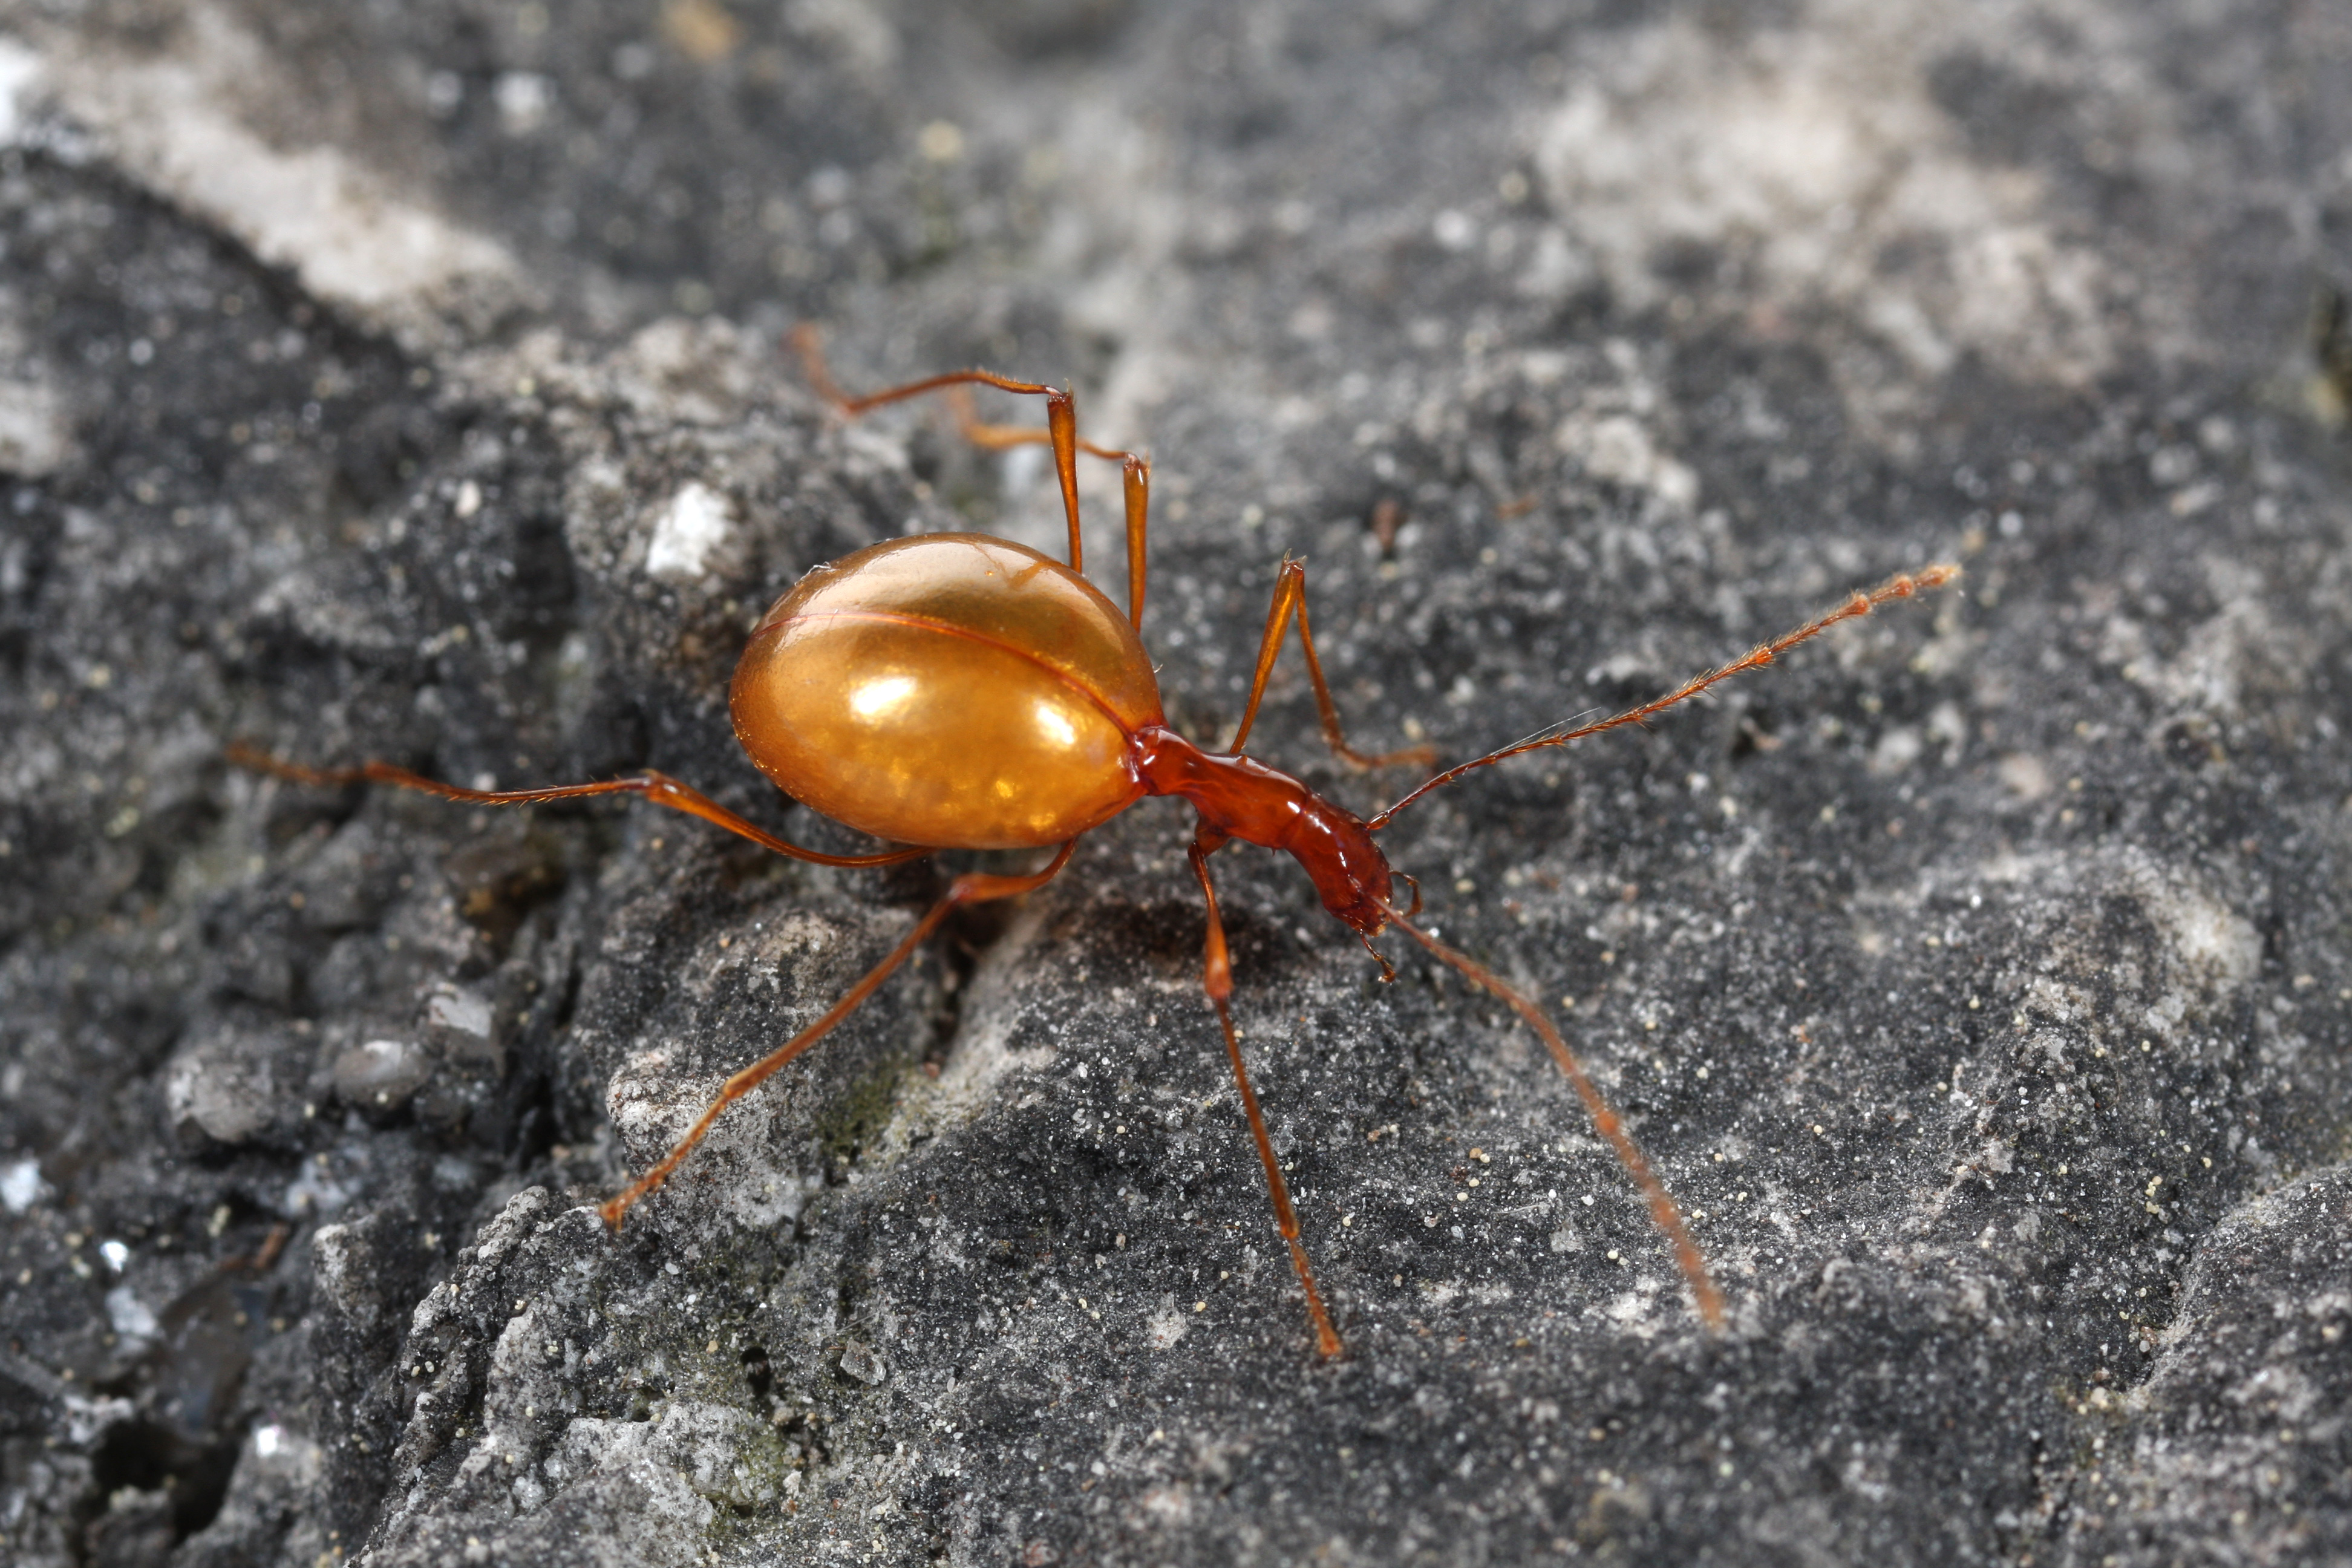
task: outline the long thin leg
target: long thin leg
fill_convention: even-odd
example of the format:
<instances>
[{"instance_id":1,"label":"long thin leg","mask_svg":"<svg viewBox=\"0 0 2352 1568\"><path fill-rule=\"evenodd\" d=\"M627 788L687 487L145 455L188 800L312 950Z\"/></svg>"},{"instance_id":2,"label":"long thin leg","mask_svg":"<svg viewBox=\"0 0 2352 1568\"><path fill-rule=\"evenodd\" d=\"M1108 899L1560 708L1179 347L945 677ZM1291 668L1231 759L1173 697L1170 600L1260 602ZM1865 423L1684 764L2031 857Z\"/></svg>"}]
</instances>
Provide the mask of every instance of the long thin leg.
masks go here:
<instances>
[{"instance_id":1,"label":"long thin leg","mask_svg":"<svg viewBox=\"0 0 2352 1568\"><path fill-rule=\"evenodd\" d=\"M1148 574L1146 547L1150 467L1149 458L1139 454L1111 449L1081 439L1078 450L1094 457L1122 464L1131 624L1139 630ZM962 437L972 444L987 450L1003 450L1020 446L1047 444L1051 432L1026 426L1012 426L982 423L976 418L967 387L949 387L947 395Z\"/></svg>"},{"instance_id":2,"label":"long thin leg","mask_svg":"<svg viewBox=\"0 0 2352 1568\"><path fill-rule=\"evenodd\" d=\"M1530 999L1473 960L1412 924L1391 909L1388 920L1434 956L1507 1004L1541 1037L1585 1105L1597 1131L1609 1142L1647 1201L1654 1222L1670 1240L1703 1321L1711 1331L1721 1331L1724 1316L1722 1299L1673 1200L1608 1102L1543 1011Z\"/></svg>"},{"instance_id":3,"label":"long thin leg","mask_svg":"<svg viewBox=\"0 0 2352 1568\"><path fill-rule=\"evenodd\" d=\"M813 388L852 418L877 406L950 387L983 384L1018 395L1045 396L1047 407L1048 433L1065 506L1068 532L1069 563L1072 570L1083 572L1083 545L1076 484L1076 458L1078 449L1074 398L1067 390L1018 381L977 369L947 373L860 396L847 395L830 377L814 327L805 322L794 328L792 337Z\"/></svg>"},{"instance_id":4,"label":"long thin leg","mask_svg":"<svg viewBox=\"0 0 2352 1568\"><path fill-rule=\"evenodd\" d=\"M1313 643L1306 603L1304 563L1286 557L1283 561L1258 652L1253 683L1243 717L1231 744L1232 751L1240 752L1253 725L1289 623L1295 617L1328 745L1334 753L1356 766L1367 769L1401 763L1428 766L1436 760L1433 747L1414 746L1386 753L1361 754L1346 744L1338 712Z\"/></svg>"},{"instance_id":5,"label":"long thin leg","mask_svg":"<svg viewBox=\"0 0 2352 1568\"><path fill-rule=\"evenodd\" d=\"M698 817L780 854L811 863L841 868L870 868L898 864L936 852L931 847L909 847L863 856L839 856L806 849L765 831L685 784L656 771L595 783L511 791L479 791L441 782L373 759L352 767L319 769L289 763L236 742L226 750L227 761L250 770L306 785L338 788L361 782L394 784L463 803L499 805L522 805L615 794L641 795L653 803Z\"/></svg>"},{"instance_id":6,"label":"long thin leg","mask_svg":"<svg viewBox=\"0 0 2352 1568\"><path fill-rule=\"evenodd\" d=\"M1734 676L1771 663L1779 655L1841 622L1864 616L1885 603L1942 586L1962 574L1958 564L1932 565L1916 574L1900 574L1869 593L1857 593L1844 604L1820 616L1727 664L1698 675L1666 695L1611 717L1587 724L1544 732L1451 768L1431 778L1366 824L1377 832L1412 802L1469 773L1536 750L1564 745L1580 739L1623 726L1641 723Z\"/></svg>"},{"instance_id":7,"label":"long thin leg","mask_svg":"<svg viewBox=\"0 0 2352 1568\"><path fill-rule=\"evenodd\" d=\"M813 1024L768 1056L733 1074L680 1141L638 1181L600 1206L600 1215L609 1226L618 1230L631 1206L661 1186L700 1142L723 1111L842 1024L960 905L1005 899L1031 891L1051 880L1069 862L1076 839L1065 843L1052 861L1040 872L1020 878L970 873L960 877L893 951Z\"/></svg>"},{"instance_id":8,"label":"long thin leg","mask_svg":"<svg viewBox=\"0 0 2352 1568\"><path fill-rule=\"evenodd\" d=\"M1320 1353L1328 1359L1339 1357L1343 1349L1321 1299L1300 1236L1299 1226L1270 1137L1246 1071L1228 1005L1233 986L1228 951L1206 858L1223 840L1197 838L1189 850L1191 863L1207 900L1207 929L1204 961L1204 988L1217 1014L1236 1086L1265 1174L1279 1232L1285 1240L1302 1287Z\"/></svg>"}]
</instances>

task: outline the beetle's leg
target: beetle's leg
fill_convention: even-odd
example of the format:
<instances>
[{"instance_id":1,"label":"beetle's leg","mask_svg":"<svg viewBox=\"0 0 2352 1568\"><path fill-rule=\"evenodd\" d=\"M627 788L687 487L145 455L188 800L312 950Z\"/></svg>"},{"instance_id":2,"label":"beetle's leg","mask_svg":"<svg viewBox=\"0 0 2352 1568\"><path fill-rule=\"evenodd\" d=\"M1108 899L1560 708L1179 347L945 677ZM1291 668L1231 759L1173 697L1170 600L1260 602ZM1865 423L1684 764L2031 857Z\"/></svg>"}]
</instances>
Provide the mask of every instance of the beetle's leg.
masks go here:
<instances>
[{"instance_id":1,"label":"beetle's leg","mask_svg":"<svg viewBox=\"0 0 2352 1568\"><path fill-rule=\"evenodd\" d=\"M1081 439L1077 449L1095 458L1119 462L1122 467L1131 624L1139 630L1146 589L1148 515L1150 462L1144 455L1104 447ZM1051 432L1032 427L985 424L975 417L968 388L960 385L948 389L948 398L963 438L986 450L1000 450L1050 442Z\"/></svg>"},{"instance_id":2,"label":"beetle's leg","mask_svg":"<svg viewBox=\"0 0 2352 1568\"><path fill-rule=\"evenodd\" d=\"M1067 521L1070 567L1083 573L1083 549L1076 484L1076 459L1078 449L1074 398L1067 390L1018 381L979 369L946 373L861 396L849 396L833 382L824 361L818 334L813 325L803 321L791 334L812 386L847 416L855 417L874 407L948 388L983 384L1018 395L1045 396L1047 406L1047 439L1052 447Z\"/></svg>"},{"instance_id":3,"label":"beetle's leg","mask_svg":"<svg viewBox=\"0 0 2352 1568\"><path fill-rule=\"evenodd\" d=\"M638 1181L600 1206L601 1216L617 1230L630 1207L662 1185L698 1143L724 1110L843 1023L958 906L1018 896L1046 884L1066 865L1075 847L1076 839L1065 843L1051 862L1038 873L1018 877L975 874L961 875L895 949L812 1025L768 1056L733 1074L680 1141Z\"/></svg>"},{"instance_id":4,"label":"beetle's leg","mask_svg":"<svg viewBox=\"0 0 2352 1568\"><path fill-rule=\"evenodd\" d=\"M1541 1038L1585 1105L1595 1129L1611 1146L1646 1200L1655 1225L1668 1238L1692 1291L1701 1319L1710 1331L1720 1331L1725 1318L1722 1300L1675 1203L1613 1110L1542 1009L1488 969L1413 925L1393 909L1385 910L1390 921L1432 954L1509 1006Z\"/></svg>"},{"instance_id":5,"label":"beetle's leg","mask_svg":"<svg viewBox=\"0 0 2352 1568\"><path fill-rule=\"evenodd\" d=\"M237 742L226 748L226 759L237 765L293 783L323 787L340 787L362 782L392 784L464 803L499 805L535 804L613 794L639 794L653 803L702 818L779 854L815 864L852 868L894 865L936 852L931 847L908 847L864 856L838 856L808 849L770 834L688 785L654 770L622 778L585 784L510 791L475 790L436 780L373 759L348 768L317 769L293 763Z\"/></svg>"},{"instance_id":6,"label":"beetle's leg","mask_svg":"<svg viewBox=\"0 0 2352 1568\"><path fill-rule=\"evenodd\" d=\"M1425 767L1434 763L1436 752L1431 746L1414 746L1386 753L1362 754L1346 744L1339 719L1312 639L1305 596L1304 563L1286 557L1282 563L1257 656L1255 675L1244 711L1230 749L1240 752L1252 727L1291 618L1295 617L1328 745L1334 753L1360 769L1406 763Z\"/></svg>"},{"instance_id":7,"label":"beetle's leg","mask_svg":"<svg viewBox=\"0 0 2352 1568\"><path fill-rule=\"evenodd\" d=\"M1303 1289L1321 1355L1336 1359L1343 1349L1317 1288L1282 1172L1245 1068L1228 1006L1233 983L1225 938L1207 863L1207 851L1197 840L1189 849L1190 860L1206 900L1207 923L1204 961L1204 988L1216 1012L1239 1095L1265 1170L1279 1233L1285 1240Z\"/></svg>"}]
</instances>

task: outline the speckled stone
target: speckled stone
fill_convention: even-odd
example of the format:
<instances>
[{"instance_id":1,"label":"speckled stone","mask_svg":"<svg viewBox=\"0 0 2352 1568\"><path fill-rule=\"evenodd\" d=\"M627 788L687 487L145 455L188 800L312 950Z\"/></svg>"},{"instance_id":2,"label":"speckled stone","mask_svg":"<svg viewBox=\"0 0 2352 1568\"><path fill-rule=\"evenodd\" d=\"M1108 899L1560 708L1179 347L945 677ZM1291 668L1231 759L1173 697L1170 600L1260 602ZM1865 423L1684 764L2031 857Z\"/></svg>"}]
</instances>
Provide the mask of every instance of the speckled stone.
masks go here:
<instances>
[{"instance_id":1,"label":"speckled stone","mask_svg":"<svg viewBox=\"0 0 2352 1568\"><path fill-rule=\"evenodd\" d=\"M0 27L0 1556L28 1564L803 1563L2322 1563L2352 1555L2348 884L2352 17L2337 6L1803 0L1780 5L1169 4L184 6L159 0ZM1636 702L1900 569L1956 559L1960 587L1848 626L1653 726L1500 767L1414 805L1383 840L1444 936L1549 1005L1682 1205L1730 1306L1710 1336L1630 1183L1532 1036L1402 942L1390 985L1290 864L1238 846L1216 858L1249 1060L1347 1355L1319 1362L1200 984L1202 919L1180 808L1150 801L1091 835L1045 890L956 921L824 1047L758 1091L616 1237L593 1207L661 1153L727 1075L810 1022L907 932L947 873L799 866L642 803L473 810L390 789L304 787L229 764L238 740L323 767L375 756L480 788L665 771L821 847L855 840L780 800L730 741L725 682L757 613L810 566L904 531L978 527L1057 550L1058 502L1035 451L975 455L937 410L829 418L783 342L806 319L856 388L969 363L1075 384L1087 434L1155 458L1150 645L1177 726L1230 733L1279 562L1304 556L1318 648L1355 739L1465 757L1572 716ZM1288 655L1250 749L1362 811L1413 782L1332 762ZM1116 473L1089 463L1090 566L1123 594Z\"/></svg>"}]
</instances>

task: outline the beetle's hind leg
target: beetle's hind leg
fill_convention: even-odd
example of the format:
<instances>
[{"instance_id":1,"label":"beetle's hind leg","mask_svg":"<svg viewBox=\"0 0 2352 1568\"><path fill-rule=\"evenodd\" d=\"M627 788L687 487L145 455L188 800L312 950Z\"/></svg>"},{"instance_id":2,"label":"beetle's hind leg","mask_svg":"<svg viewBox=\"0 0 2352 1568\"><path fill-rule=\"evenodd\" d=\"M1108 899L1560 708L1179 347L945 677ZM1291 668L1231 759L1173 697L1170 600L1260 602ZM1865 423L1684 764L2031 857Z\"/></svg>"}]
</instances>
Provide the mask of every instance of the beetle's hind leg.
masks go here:
<instances>
[{"instance_id":1,"label":"beetle's hind leg","mask_svg":"<svg viewBox=\"0 0 2352 1568\"><path fill-rule=\"evenodd\" d=\"M889 953L817 1020L770 1055L733 1074L681 1139L640 1179L600 1206L600 1215L609 1226L618 1230L631 1206L662 1186L703 1139L724 1110L830 1033L856 1011L916 950L958 906L1014 897L1045 885L1069 862L1076 839L1064 844L1051 863L1039 872L1022 877L963 874Z\"/></svg>"},{"instance_id":2,"label":"beetle's hind leg","mask_svg":"<svg viewBox=\"0 0 2352 1568\"><path fill-rule=\"evenodd\" d=\"M1148 578L1147 553L1150 461L1141 454L1106 447L1080 439L1077 450L1093 457L1119 463L1122 468L1130 621L1139 631ZM1048 444L1053 439L1049 429L987 424L976 416L969 387L959 384L947 389L946 396L962 437L985 451L1005 450L1023 446Z\"/></svg>"},{"instance_id":3,"label":"beetle's hind leg","mask_svg":"<svg viewBox=\"0 0 2352 1568\"><path fill-rule=\"evenodd\" d=\"M701 818L774 852L811 863L849 868L889 866L934 853L932 847L904 847L865 856L835 856L797 846L762 829L688 784L655 771L592 783L506 791L473 789L436 780L384 762L370 760L350 767L321 769L298 764L237 742L226 748L226 759L242 768L296 784L318 787L341 787L362 783L391 784L464 804L499 805L531 805L617 794L638 795L657 805Z\"/></svg>"},{"instance_id":4,"label":"beetle's hind leg","mask_svg":"<svg viewBox=\"0 0 2352 1568\"><path fill-rule=\"evenodd\" d=\"M1150 462L1139 454L1106 448L1077 438L1074 396L1066 390L1018 381L979 369L950 372L866 395L850 396L832 380L815 327L804 321L793 329L792 339L811 385L845 416L853 418L875 407L939 391L949 395L962 435L985 450L1043 443L1052 447L1068 526L1070 566L1083 573L1083 546L1077 494L1076 460L1079 451L1123 465L1131 622L1139 628L1144 594ZM968 389L976 384L1019 395L1045 396L1048 409L1045 430L984 424L974 416Z\"/></svg>"},{"instance_id":5,"label":"beetle's hind leg","mask_svg":"<svg viewBox=\"0 0 2352 1568\"><path fill-rule=\"evenodd\" d=\"M1327 743L1334 754L1359 768L1369 769L1398 764L1433 766L1437 754L1433 747L1420 744L1384 753L1362 753L1349 746L1312 638L1306 600L1304 563L1286 557L1282 563L1258 652L1250 693L1230 749L1240 752L1251 730L1291 620L1296 620Z\"/></svg>"}]
</instances>

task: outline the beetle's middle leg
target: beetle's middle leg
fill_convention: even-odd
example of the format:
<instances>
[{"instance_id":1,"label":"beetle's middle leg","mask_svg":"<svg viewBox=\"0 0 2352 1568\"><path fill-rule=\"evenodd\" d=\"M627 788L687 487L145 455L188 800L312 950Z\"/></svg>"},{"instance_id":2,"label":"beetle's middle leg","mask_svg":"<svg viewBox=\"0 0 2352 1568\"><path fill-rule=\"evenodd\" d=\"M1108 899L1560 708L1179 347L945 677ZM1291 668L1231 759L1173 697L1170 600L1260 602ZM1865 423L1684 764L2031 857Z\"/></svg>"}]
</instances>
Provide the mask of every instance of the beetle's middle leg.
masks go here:
<instances>
[{"instance_id":1,"label":"beetle's middle leg","mask_svg":"<svg viewBox=\"0 0 2352 1568\"><path fill-rule=\"evenodd\" d=\"M1326 741L1333 753L1361 769L1402 764L1427 767L1435 764L1435 748L1420 744L1384 753L1362 753L1347 745L1336 707L1313 642L1306 602L1304 562L1286 558L1282 563L1257 656L1252 688L1240 724L1231 742L1231 750L1240 752L1250 731L1291 620L1295 617Z\"/></svg>"}]
</instances>

